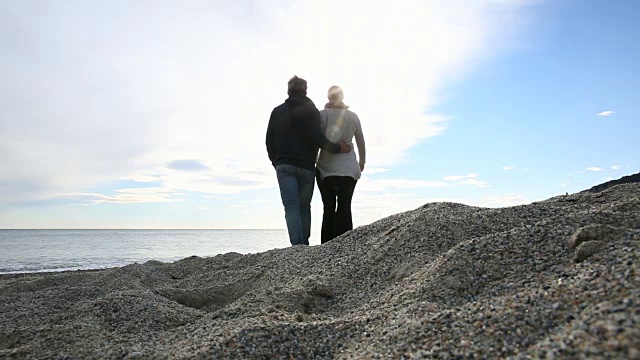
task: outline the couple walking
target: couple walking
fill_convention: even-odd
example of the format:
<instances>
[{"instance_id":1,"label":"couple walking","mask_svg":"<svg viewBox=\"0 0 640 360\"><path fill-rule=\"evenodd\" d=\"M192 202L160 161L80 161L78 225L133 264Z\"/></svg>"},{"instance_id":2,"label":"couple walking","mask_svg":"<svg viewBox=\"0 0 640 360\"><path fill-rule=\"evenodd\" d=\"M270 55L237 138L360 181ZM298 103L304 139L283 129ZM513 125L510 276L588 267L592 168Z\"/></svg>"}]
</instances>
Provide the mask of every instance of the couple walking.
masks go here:
<instances>
[{"instance_id":1,"label":"couple walking","mask_svg":"<svg viewBox=\"0 0 640 360\"><path fill-rule=\"evenodd\" d=\"M288 99L272 111L266 135L266 145L269 158L276 171L290 241L292 245L309 245L311 222L311 201L316 180L322 197L324 209L320 241L324 243L352 229L351 201L357 181L360 177L365 165L365 143L359 119L343 102L343 93L339 86L332 86L328 92L328 102L321 112L307 96L307 81L295 76L288 81ZM352 141L355 136L359 156L357 161Z\"/></svg>"}]
</instances>

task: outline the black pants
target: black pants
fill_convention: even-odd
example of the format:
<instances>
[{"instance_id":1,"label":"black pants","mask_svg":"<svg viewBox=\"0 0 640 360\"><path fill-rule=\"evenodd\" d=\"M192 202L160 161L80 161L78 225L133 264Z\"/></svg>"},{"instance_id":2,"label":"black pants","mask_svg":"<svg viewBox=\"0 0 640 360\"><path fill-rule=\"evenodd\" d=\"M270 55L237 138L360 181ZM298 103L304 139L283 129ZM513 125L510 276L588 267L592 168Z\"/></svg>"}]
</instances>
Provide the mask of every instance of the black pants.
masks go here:
<instances>
[{"instance_id":1,"label":"black pants","mask_svg":"<svg viewBox=\"0 0 640 360\"><path fill-rule=\"evenodd\" d=\"M357 181L351 177L347 176L328 176L321 180L319 171L316 171L316 179L321 195L324 207L323 218L321 232L321 243L325 243L342 234L353 229L351 206L351 202Z\"/></svg>"}]
</instances>

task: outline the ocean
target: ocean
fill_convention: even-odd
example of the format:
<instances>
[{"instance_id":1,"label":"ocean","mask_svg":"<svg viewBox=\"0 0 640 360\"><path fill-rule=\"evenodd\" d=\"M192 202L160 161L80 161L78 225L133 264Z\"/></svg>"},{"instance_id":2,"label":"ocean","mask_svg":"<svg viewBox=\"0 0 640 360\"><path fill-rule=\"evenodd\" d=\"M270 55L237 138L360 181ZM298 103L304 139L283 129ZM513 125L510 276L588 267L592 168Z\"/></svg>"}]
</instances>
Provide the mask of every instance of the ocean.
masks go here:
<instances>
[{"instance_id":1,"label":"ocean","mask_svg":"<svg viewBox=\"0 0 640 360\"><path fill-rule=\"evenodd\" d=\"M290 246L286 230L252 230L0 230L0 274L96 269L116 267L153 260L164 262L171 262L191 256L209 257L224 253L235 252L243 254L261 252L276 248L282 248Z\"/></svg>"}]
</instances>

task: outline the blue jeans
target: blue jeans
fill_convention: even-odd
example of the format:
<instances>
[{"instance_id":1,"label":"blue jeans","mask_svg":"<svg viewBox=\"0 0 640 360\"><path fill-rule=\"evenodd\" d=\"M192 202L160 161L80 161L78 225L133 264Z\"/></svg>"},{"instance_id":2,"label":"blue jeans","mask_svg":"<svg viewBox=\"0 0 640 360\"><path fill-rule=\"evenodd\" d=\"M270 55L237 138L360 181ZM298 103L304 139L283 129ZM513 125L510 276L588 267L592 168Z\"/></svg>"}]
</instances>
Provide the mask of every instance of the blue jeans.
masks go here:
<instances>
[{"instance_id":1,"label":"blue jeans","mask_svg":"<svg viewBox=\"0 0 640 360\"><path fill-rule=\"evenodd\" d=\"M276 165L276 170L282 202L285 209L285 217L290 241L292 245L309 245L309 241L311 224L311 202L314 190L315 176L315 171L287 164Z\"/></svg>"}]
</instances>

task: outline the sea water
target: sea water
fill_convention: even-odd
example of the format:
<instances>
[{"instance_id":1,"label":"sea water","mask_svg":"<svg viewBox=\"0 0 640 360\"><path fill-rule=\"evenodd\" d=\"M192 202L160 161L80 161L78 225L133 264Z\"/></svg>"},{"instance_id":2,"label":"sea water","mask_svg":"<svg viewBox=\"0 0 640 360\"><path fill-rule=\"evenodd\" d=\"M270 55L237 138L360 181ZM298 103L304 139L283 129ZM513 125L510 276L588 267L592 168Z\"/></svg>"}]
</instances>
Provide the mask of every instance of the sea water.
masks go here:
<instances>
[{"instance_id":1,"label":"sea water","mask_svg":"<svg viewBox=\"0 0 640 360\"><path fill-rule=\"evenodd\" d=\"M193 255L207 257L230 252L235 252L243 254L261 252L276 248L282 248L290 246L286 230L255 230L250 230L0 230L0 274L13 273L97 269L122 266L135 263L143 263L149 260L168 262L179 260Z\"/></svg>"}]
</instances>

